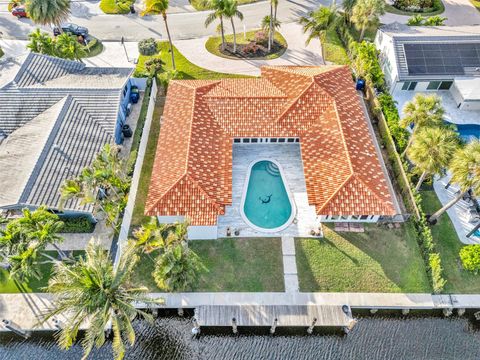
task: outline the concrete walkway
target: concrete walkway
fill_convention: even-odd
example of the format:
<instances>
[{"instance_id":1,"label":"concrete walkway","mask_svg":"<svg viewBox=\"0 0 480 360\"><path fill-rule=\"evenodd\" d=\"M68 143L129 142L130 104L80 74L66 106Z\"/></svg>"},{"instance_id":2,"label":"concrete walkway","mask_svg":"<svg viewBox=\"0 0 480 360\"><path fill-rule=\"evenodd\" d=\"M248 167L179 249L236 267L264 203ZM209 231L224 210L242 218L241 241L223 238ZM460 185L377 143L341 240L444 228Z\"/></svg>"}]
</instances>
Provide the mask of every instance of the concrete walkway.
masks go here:
<instances>
[{"instance_id":1,"label":"concrete walkway","mask_svg":"<svg viewBox=\"0 0 480 360\"><path fill-rule=\"evenodd\" d=\"M442 0L446 10L439 16L447 17L445 24L449 26L474 25L480 25L480 12L471 4L469 0ZM381 23L388 24L395 22L406 23L410 17L410 16L399 15L390 13L387 13L381 17ZM428 17L428 14L424 15Z\"/></svg>"},{"instance_id":2,"label":"concrete walkway","mask_svg":"<svg viewBox=\"0 0 480 360\"><path fill-rule=\"evenodd\" d=\"M285 292L299 292L299 284L297 270L295 251L295 241L293 237L284 236L282 239L282 246L283 266L284 274Z\"/></svg>"},{"instance_id":3,"label":"concrete walkway","mask_svg":"<svg viewBox=\"0 0 480 360\"><path fill-rule=\"evenodd\" d=\"M205 47L205 43L209 37L203 37L198 39L182 40L177 40L174 44L183 55L191 62L199 66L213 71L249 75L260 75L260 66L269 65L319 65L324 64L321 55L321 46L319 41L314 40L306 47L305 42L307 37L302 31L302 27L297 23L283 24L280 31L288 43L288 48L282 56L276 59L268 60L244 60L228 59L216 56L208 52ZM241 32L238 36L244 36Z\"/></svg>"}]
</instances>

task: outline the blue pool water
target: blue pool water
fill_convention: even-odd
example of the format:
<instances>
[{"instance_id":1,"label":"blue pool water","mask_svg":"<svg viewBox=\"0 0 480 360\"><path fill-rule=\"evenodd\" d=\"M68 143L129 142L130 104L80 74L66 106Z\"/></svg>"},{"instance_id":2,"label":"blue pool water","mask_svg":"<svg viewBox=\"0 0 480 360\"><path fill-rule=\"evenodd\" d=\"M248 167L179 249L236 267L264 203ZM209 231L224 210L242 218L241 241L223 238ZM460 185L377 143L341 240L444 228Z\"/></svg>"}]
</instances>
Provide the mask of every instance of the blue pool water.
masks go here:
<instances>
[{"instance_id":1,"label":"blue pool water","mask_svg":"<svg viewBox=\"0 0 480 360\"><path fill-rule=\"evenodd\" d=\"M288 221L292 213L292 207L280 170L275 163L267 160L263 160L254 164L251 168L247 190L245 197L243 210L246 217L252 224L265 229L274 229L282 226Z\"/></svg>"},{"instance_id":2,"label":"blue pool water","mask_svg":"<svg viewBox=\"0 0 480 360\"><path fill-rule=\"evenodd\" d=\"M456 125L457 129L457 131L462 139L467 143L471 141L476 138L480 138L480 125L472 124L459 124L461 125Z\"/></svg>"}]
</instances>

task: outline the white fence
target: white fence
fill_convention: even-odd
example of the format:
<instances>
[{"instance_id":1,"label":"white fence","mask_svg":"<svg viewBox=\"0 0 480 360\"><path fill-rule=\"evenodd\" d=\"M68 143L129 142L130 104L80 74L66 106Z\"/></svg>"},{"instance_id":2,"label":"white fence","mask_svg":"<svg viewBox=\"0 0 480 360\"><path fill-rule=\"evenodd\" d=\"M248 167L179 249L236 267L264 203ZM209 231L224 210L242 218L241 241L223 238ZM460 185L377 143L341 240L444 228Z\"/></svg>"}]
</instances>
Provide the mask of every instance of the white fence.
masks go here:
<instances>
[{"instance_id":1,"label":"white fence","mask_svg":"<svg viewBox=\"0 0 480 360\"><path fill-rule=\"evenodd\" d=\"M117 252L115 256L115 266L117 265L122 249L122 247L128 239L129 231L133 213L140 177L144 158L147 146L156 100L158 90L154 80L152 83L151 93L149 101L148 108L142 134L134 169L127 205L125 209L118 240Z\"/></svg>"}]
</instances>

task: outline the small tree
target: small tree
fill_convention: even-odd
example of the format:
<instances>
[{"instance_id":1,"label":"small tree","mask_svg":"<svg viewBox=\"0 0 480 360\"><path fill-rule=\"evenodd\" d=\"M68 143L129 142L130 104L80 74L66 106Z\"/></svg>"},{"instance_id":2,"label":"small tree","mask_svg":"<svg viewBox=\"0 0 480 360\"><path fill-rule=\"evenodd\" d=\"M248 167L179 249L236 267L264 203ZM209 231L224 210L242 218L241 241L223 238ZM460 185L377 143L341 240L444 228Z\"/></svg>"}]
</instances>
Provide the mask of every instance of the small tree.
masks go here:
<instances>
[{"instance_id":1,"label":"small tree","mask_svg":"<svg viewBox=\"0 0 480 360\"><path fill-rule=\"evenodd\" d=\"M54 55L55 49L55 45L50 35L45 32L40 31L37 27L36 30L28 35L30 41L26 46L33 52L48 55Z\"/></svg>"},{"instance_id":2,"label":"small tree","mask_svg":"<svg viewBox=\"0 0 480 360\"><path fill-rule=\"evenodd\" d=\"M358 0L353 8L351 20L361 31L359 37L359 41L362 41L365 33L366 28L371 26L375 26L379 24L379 17L385 13L385 0Z\"/></svg>"},{"instance_id":3,"label":"small tree","mask_svg":"<svg viewBox=\"0 0 480 360\"><path fill-rule=\"evenodd\" d=\"M468 245L461 248L459 255L462 262L463 268L469 271L473 271L476 274L478 274L480 270L480 244L476 244L472 245Z\"/></svg>"},{"instance_id":4,"label":"small tree","mask_svg":"<svg viewBox=\"0 0 480 360\"><path fill-rule=\"evenodd\" d=\"M441 126L443 123L444 110L441 104L441 99L436 95L432 95L416 94L412 101L406 103L403 110L404 116L400 123L402 127L407 128L413 124L413 130L402 156L405 155L414 138L415 134L420 128L425 127Z\"/></svg>"},{"instance_id":5,"label":"small tree","mask_svg":"<svg viewBox=\"0 0 480 360\"><path fill-rule=\"evenodd\" d=\"M230 19L233 33L233 39L234 43L233 48L233 52L236 53L237 47L236 36L236 32L233 18L236 17L241 20L243 20L243 15L238 9L238 4L237 0L224 0L224 14L225 18Z\"/></svg>"},{"instance_id":6,"label":"small tree","mask_svg":"<svg viewBox=\"0 0 480 360\"><path fill-rule=\"evenodd\" d=\"M71 60L79 60L86 55L83 45L80 44L76 37L77 36L66 34L68 33L63 33L56 37L55 44L55 52L58 57Z\"/></svg>"},{"instance_id":7,"label":"small tree","mask_svg":"<svg viewBox=\"0 0 480 360\"><path fill-rule=\"evenodd\" d=\"M262 19L261 26L261 28L263 32L269 36L270 32L270 17L271 16L267 15ZM276 30L280 29L281 25L281 22L278 20L274 20L272 23L274 30Z\"/></svg>"},{"instance_id":8,"label":"small tree","mask_svg":"<svg viewBox=\"0 0 480 360\"><path fill-rule=\"evenodd\" d=\"M454 131L449 129L438 127L420 129L415 136L414 140L407 153L409 158L415 165L421 174L415 189L419 190L427 175L438 175L442 174L448 165L459 145L459 141L458 134Z\"/></svg>"},{"instance_id":9,"label":"small tree","mask_svg":"<svg viewBox=\"0 0 480 360\"><path fill-rule=\"evenodd\" d=\"M312 39L318 39L321 44L322 58L325 64L325 53L323 43L325 39L326 33L333 25L337 17L335 9L325 7L321 7L316 10L310 11L306 17L301 17L299 22L303 27L303 32L308 34L306 42L307 46Z\"/></svg>"},{"instance_id":10,"label":"small tree","mask_svg":"<svg viewBox=\"0 0 480 360\"><path fill-rule=\"evenodd\" d=\"M207 0L207 7L213 11L209 13L206 19L204 24L206 28L216 20L219 19L220 23L220 29L222 42L221 49L224 50L225 48L225 42L224 25L223 20L225 16L224 12L225 8L225 0Z\"/></svg>"}]
</instances>

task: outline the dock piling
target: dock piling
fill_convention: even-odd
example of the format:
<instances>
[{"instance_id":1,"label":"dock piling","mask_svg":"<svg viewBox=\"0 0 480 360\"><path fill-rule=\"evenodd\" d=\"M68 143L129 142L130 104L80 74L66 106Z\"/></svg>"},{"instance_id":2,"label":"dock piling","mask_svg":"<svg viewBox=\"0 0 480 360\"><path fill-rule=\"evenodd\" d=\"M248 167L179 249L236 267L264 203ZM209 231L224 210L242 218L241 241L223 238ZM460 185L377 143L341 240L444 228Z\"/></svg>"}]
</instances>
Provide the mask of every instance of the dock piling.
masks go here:
<instances>
[{"instance_id":1,"label":"dock piling","mask_svg":"<svg viewBox=\"0 0 480 360\"><path fill-rule=\"evenodd\" d=\"M234 334L237 334L238 332L238 330L236 322L236 318L234 316L232 319L232 330Z\"/></svg>"},{"instance_id":2,"label":"dock piling","mask_svg":"<svg viewBox=\"0 0 480 360\"><path fill-rule=\"evenodd\" d=\"M178 308L177 311L178 315L182 317L184 316L184 309L182 308Z\"/></svg>"},{"instance_id":3,"label":"dock piling","mask_svg":"<svg viewBox=\"0 0 480 360\"><path fill-rule=\"evenodd\" d=\"M451 308L444 308L443 311L444 316L447 317L451 316L453 313L453 309Z\"/></svg>"},{"instance_id":4,"label":"dock piling","mask_svg":"<svg viewBox=\"0 0 480 360\"><path fill-rule=\"evenodd\" d=\"M270 329L270 333L273 335L275 332L278 320L279 319L275 318L272 325Z\"/></svg>"},{"instance_id":5,"label":"dock piling","mask_svg":"<svg viewBox=\"0 0 480 360\"><path fill-rule=\"evenodd\" d=\"M313 332L314 327L317 321L317 318L314 318L312 322L312 323L307 330L308 335L309 334L312 334Z\"/></svg>"},{"instance_id":6,"label":"dock piling","mask_svg":"<svg viewBox=\"0 0 480 360\"><path fill-rule=\"evenodd\" d=\"M2 325L7 329L18 335L23 337L23 338L27 339L30 337L30 333L26 331L25 331L19 326L18 325L11 321L6 319L2 319Z\"/></svg>"},{"instance_id":7,"label":"dock piling","mask_svg":"<svg viewBox=\"0 0 480 360\"><path fill-rule=\"evenodd\" d=\"M464 308L459 308L457 311L458 316L463 316L465 313L466 309Z\"/></svg>"},{"instance_id":8,"label":"dock piling","mask_svg":"<svg viewBox=\"0 0 480 360\"><path fill-rule=\"evenodd\" d=\"M402 309L402 315L408 315L410 311L410 309Z\"/></svg>"},{"instance_id":9,"label":"dock piling","mask_svg":"<svg viewBox=\"0 0 480 360\"><path fill-rule=\"evenodd\" d=\"M370 311L371 314L374 314L378 312L378 309L374 308L371 308Z\"/></svg>"},{"instance_id":10,"label":"dock piling","mask_svg":"<svg viewBox=\"0 0 480 360\"><path fill-rule=\"evenodd\" d=\"M192 329L192 333L193 335L197 335L200 334L200 326L196 318L194 316L192 319L192 322L194 326Z\"/></svg>"},{"instance_id":11,"label":"dock piling","mask_svg":"<svg viewBox=\"0 0 480 360\"><path fill-rule=\"evenodd\" d=\"M62 322L55 317L52 320L53 323L55 328L59 330L62 330L63 326Z\"/></svg>"}]
</instances>

